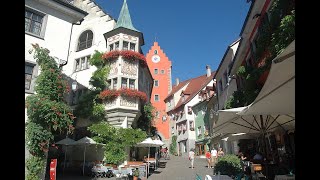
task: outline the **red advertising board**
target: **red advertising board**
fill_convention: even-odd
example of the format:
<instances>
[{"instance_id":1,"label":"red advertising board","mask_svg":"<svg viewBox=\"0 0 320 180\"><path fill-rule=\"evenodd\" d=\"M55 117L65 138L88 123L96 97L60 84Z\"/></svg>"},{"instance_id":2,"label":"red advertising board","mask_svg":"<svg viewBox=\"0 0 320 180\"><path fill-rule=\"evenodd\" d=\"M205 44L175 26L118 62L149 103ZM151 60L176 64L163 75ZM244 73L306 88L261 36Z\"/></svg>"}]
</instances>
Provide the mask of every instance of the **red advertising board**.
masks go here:
<instances>
[{"instance_id":1,"label":"red advertising board","mask_svg":"<svg viewBox=\"0 0 320 180\"><path fill-rule=\"evenodd\" d=\"M51 159L50 168L50 180L56 180L56 173L57 159Z\"/></svg>"}]
</instances>

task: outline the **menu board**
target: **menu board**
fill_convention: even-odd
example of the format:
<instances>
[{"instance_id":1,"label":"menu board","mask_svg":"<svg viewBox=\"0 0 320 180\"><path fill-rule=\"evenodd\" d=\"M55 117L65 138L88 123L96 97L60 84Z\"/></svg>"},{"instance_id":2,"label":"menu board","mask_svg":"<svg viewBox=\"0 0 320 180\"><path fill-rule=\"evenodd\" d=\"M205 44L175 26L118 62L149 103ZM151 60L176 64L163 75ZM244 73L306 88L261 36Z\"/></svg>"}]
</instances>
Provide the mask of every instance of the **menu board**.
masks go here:
<instances>
[{"instance_id":1,"label":"menu board","mask_svg":"<svg viewBox=\"0 0 320 180\"><path fill-rule=\"evenodd\" d=\"M147 176L147 173L146 170L147 172L146 165L140 165L139 168L139 178L142 178Z\"/></svg>"}]
</instances>

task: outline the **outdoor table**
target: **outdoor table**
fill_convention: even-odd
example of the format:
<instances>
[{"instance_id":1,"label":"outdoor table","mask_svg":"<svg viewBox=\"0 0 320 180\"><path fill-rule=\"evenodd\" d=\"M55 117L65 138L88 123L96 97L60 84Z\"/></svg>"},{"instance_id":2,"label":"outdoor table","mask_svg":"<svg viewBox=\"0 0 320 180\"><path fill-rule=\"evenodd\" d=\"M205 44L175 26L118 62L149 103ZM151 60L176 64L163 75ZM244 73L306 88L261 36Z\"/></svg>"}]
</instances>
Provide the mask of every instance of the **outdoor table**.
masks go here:
<instances>
[{"instance_id":1,"label":"outdoor table","mask_svg":"<svg viewBox=\"0 0 320 180\"><path fill-rule=\"evenodd\" d=\"M275 176L274 180L295 180L295 175L294 174L292 175L275 175Z\"/></svg>"}]
</instances>

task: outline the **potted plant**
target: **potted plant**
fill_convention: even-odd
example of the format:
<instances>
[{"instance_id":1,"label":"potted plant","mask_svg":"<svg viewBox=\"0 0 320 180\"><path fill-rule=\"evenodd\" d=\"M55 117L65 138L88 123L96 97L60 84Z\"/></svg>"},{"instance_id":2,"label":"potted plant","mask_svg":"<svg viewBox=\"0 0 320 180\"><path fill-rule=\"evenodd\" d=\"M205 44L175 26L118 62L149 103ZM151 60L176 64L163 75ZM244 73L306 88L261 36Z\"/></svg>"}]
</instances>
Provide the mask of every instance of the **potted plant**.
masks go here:
<instances>
[{"instance_id":1,"label":"potted plant","mask_svg":"<svg viewBox=\"0 0 320 180\"><path fill-rule=\"evenodd\" d=\"M138 180L139 174L139 170L137 167L133 172L133 180Z\"/></svg>"}]
</instances>

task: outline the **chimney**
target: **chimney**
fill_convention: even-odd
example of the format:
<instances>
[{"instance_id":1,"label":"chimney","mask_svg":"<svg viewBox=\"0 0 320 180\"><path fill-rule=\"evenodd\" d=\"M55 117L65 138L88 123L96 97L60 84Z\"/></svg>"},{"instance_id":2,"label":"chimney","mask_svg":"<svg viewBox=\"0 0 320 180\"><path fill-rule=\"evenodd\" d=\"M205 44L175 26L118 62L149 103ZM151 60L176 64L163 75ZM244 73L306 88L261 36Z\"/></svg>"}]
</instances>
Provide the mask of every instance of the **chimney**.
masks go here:
<instances>
[{"instance_id":1,"label":"chimney","mask_svg":"<svg viewBox=\"0 0 320 180\"><path fill-rule=\"evenodd\" d=\"M179 78L176 78L176 86L180 85L179 84Z\"/></svg>"},{"instance_id":2,"label":"chimney","mask_svg":"<svg viewBox=\"0 0 320 180\"><path fill-rule=\"evenodd\" d=\"M209 65L206 65L206 71L207 77L210 77L211 75L211 70Z\"/></svg>"}]
</instances>

